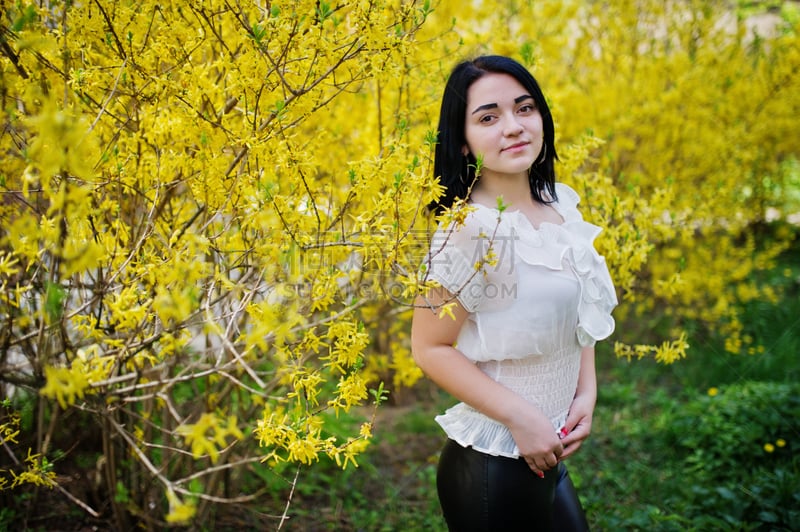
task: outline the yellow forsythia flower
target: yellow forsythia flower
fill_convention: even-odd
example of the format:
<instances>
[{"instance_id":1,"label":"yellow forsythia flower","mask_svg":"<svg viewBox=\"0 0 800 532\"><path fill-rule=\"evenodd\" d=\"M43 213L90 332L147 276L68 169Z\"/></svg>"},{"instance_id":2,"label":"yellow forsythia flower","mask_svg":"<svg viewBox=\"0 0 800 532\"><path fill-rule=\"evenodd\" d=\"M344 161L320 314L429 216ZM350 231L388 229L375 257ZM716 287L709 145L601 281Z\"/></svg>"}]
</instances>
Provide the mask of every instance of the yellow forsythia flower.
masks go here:
<instances>
[{"instance_id":1,"label":"yellow forsythia flower","mask_svg":"<svg viewBox=\"0 0 800 532\"><path fill-rule=\"evenodd\" d=\"M166 493L169 504L169 512L166 517L166 521L170 523L184 523L193 518L196 512L196 505L194 501L182 502L177 496L172 489L168 489Z\"/></svg>"},{"instance_id":2,"label":"yellow forsythia flower","mask_svg":"<svg viewBox=\"0 0 800 532\"><path fill-rule=\"evenodd\" d=\"M239 439L243 438L242 432L238 429L236 416L229 416L224 427L219 418L214 413L204 413L196 424L186 424L179 427L176 432L184 437L186 443L191 446L193 458L199 458L207 454L215 464L219 456L219 448L224 447L226 443L226 439L229 435Z\"/></svg>"},{"instance_id":3,"label":"yellow forsythia flower","mask_svg":"<svg viewBox=\"0 0 800 532\"><path fill-rule=\"evenodd\" d=\"M451 302L443 305L440 310L439 318L441 319L445 316L450 317L454 322L456 318L453 312L453 309L455 305L455 302Z\"/></svg>"},{"instance_id":4,"label":"yellow forsythia flower","mask_svg":"<svg viewBox=\"0 0 800 532\"><path fill-rule=\"evenodd\" d=\"M46 366L45 371L46 385L40 390L40 394L51 399L55 398L63 409L75 403L79 399L83 398L85 392L90 384L84 372L62 367Z\"/></svg>"},{"instance_id":5,"label":"yellow forsythia flower","mask_svg":"<svg viewBox=\"0 0 800 532\"><path fill-rule=\"evenodd\" d=\"M764 450L768 453L770 453L774 452L775 448L775 446L771 443L767 443L763 445Z\"/></svg>"}]
</instances>

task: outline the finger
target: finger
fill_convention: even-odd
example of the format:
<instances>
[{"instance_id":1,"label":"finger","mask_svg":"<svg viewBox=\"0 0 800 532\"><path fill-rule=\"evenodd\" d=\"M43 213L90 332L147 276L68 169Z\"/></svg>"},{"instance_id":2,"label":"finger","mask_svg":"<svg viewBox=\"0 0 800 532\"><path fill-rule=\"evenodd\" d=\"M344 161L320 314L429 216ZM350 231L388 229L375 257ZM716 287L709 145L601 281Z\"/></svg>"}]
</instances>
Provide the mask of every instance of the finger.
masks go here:
<instances>
[{"instance_id":1,"label":"finger","mask_svg":"<svg viewBox=\"0 0 800 532\"><path fill-rule=\"evenodd\" d=\"M563 442L564 441L559 441L559 443L558 447L553 450L553 457L556 459L556 465L558 461L563 454L565 450L565 446Z\"/></svg>"},{"instance_id":2,"label":"finger","mask_svg":"<svg viewBox=\"0 0 800 532\"><path fill-rule=\"evenodd\" d=\"M577 440L565 448L565 452L561 455L560 460L564 460L576 452L581 446L583 440Z\"/></svg>"},{"instance_id":3,"label":"finger","mask_svg":"<svg viewBox=\"0 0 800 532\"><path fill-rule=\"evenodd\" d=\"M572 431L562 437L561 442L565 447L567 446L574 445L575 442L581 441L585 439L589 436L589 428L578 424Z\"/></svg>"},{"instance_id":4,"label":"finger","mask_svg":"<svg viewBox=\"0 0 800 532\"><path fill-rule=\"evenodd\" d=\"M574 432L566 436L561 440L565 447L566 448L583 439L584 439L578 432Z\"/></svg>"},{"instance_id":5,"label":"finger","mask_svg":"<svg viewBox=\"0 0 800 532\"><path fill-rule=\"evenodd\" d=\"M535 474L540 478L544 478L544 472L537 466L536 465L533 459L529 458L525 458L526 463L533 472Z\"/></svg>"},{"instance_id":6,"label":"finger","mask_svg":"<svg viewBox=\"0 0 800 532\"><path fill-rule=\"evenodd\" d=\"M563 454L564 450L563 446L559 446L558 448L536 460L536 464L541 470L546 471L557 467L559 461L559 457Z\"/></svg>"},{"instance_id":7,"label":"finger","mask_svg":"<svg viewBox=\"0 0 800 532\"><path fill-rule=\"evenodd\" d=\"M585 424L579 419L574 420L568 419L560 430L558 436L563 441L571 435L575 434L576 432L580 434L582 429L585 428Z\"/></svg>"}]
</instances>

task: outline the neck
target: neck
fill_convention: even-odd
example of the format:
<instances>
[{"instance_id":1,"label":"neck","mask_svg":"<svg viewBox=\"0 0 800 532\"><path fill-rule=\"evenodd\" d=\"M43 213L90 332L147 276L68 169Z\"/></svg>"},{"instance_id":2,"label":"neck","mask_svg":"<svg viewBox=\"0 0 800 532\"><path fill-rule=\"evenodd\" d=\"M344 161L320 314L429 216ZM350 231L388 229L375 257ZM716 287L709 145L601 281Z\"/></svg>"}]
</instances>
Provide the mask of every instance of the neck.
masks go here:
<instances>
[{"instance_id":1,"label":"neck","mask_svg":"<svg viewBox=\"0 0 800 532\"><path fill-rule=\"evenodd\" d=\"M471 197L473 201L491 206L495 204L497 197L502 196L504 203L511 204L521 207L532 202L532 198L527 173L512 176L506 175L482 174L475 185L472 192Z\"/></svg>"}]
</instances>

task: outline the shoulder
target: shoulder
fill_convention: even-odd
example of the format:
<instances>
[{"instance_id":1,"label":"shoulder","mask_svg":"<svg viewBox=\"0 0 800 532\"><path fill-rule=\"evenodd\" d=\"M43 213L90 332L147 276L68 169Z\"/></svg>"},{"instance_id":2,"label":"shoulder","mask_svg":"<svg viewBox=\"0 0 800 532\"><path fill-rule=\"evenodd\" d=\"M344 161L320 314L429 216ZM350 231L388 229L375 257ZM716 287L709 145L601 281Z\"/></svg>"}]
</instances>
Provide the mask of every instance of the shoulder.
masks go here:
<instances>
[{"instance_id":1,"label":"shoulder","mask_svg":"<svg viewBox=\"0 0 800 532\"><path fill-rule=\"evenodd\" d=\"M559 204L568 207L577 208L578 203L580 203L580 197L574 189L568 185L560 182L557 182L555 186L556 193Z\"/></svg>"},{"instance_id":2,"label":"shoulder","mask_svg":"<svg viewBox=\"0 0 800 532\"><path fill-rule=\"evenodd\" d=\"M430 249L425 262L426 278L436 282L457 298L466 311L474 312L479 308L484 292L485 277L478 266L486 253L487 234L491 234L484 221L486 215L479 209L469 209L465 212L459 213L450 221L443 221L431 239Z\"/></svg>"},{"instance_id":3,"label":"shoulder","mask_svg":"<svg viewBox=\"0 0 800 532\"><path fill-rule=\"evenodd\" d=\"M576 191L568 185L558 182L555 189L557 197L557 201L551 205L562 215L566 222L581 220L582 216L578 209L578 205L580 202L580 197Z\"/></svg>"},{"instance_id":4,"label":"shoulder","mask_svg":"<svg viewBox=\"0 0 800 532\"><path fill-rule=\"evenodd\" d=\"M496 211L484 206L476 204L471 204L464 207L464 211L455 215L454 218L440 225L438 232L448 237L456 244L462 244L468 242L472 242L485 236L487 232L491 233L492 228L497 224L497 216Z\"/></svg>"}]
</instances>

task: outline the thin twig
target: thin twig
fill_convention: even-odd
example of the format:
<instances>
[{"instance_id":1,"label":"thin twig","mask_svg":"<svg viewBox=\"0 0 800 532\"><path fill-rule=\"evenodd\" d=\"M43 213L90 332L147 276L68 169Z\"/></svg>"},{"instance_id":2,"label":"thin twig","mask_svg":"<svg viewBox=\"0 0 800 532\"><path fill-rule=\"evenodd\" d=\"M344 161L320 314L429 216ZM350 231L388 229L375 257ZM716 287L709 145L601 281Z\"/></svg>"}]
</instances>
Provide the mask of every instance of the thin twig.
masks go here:
<instances>
[{"instance_id":1,"label":"thin twig","mask_svg":"<svg viewBox=\"0 0 800 532\"><path fill-rule=\"evenodd\" d=\"M283 514L280 519L277 529L279 531L281 530L285 522L289 520L288 512L294 492L298 480L301 467L302 466L298 465L295 474L294 478L291 484L291 489L287 499Z\"/></svg>"},{"instance_id":2,"label":"thin twig","mask_svg":"<svg viewBox=\"0 0 800 532\"><path fill-rule=\"evenodd\" d=\"M79 506L95 518L98 518L102 515L96 511L87 504L76 497L69 492L64 488L57 483L54 483L55 488L57 489L64 495L74 503Z\"/></svg>"},{"instance_id":3,"label":"thin twig","mask_svg":"<svg viewBox=\"0 0 800 532\"><path fill-rule=\"evenodd\" d=\"M115 94L117 89L118 84L126 66L127 62L127 56L123 61L120 67L119 72L116 78L113 86L111 90L103 103L99 112L95 119L87 131L89 132L93 131L100 119L105 112L106 108Z\"/></svg>"}]
</instances>

